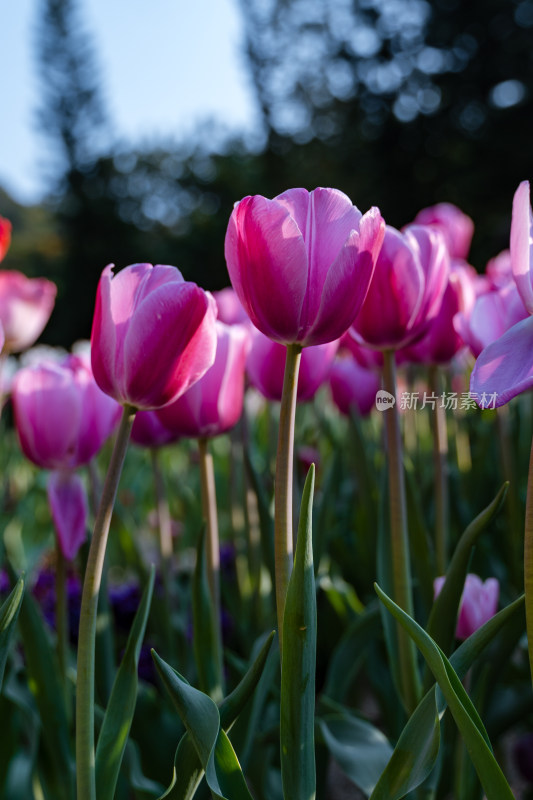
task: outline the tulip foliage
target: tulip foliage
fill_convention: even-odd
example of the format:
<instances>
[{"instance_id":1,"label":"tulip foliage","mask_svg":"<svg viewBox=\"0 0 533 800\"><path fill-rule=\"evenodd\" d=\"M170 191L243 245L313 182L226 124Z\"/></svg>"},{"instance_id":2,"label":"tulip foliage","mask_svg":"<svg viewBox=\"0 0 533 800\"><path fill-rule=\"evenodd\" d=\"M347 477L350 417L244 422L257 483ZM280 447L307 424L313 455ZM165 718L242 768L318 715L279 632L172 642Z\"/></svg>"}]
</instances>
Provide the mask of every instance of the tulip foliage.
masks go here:
<instances>
[{"instance_id":1,"label":"tulip foliage","mask_svg":"<svg viewBox=\"0 0 533 800\"><path fill-rule=\"evenodd\" d=\"M522 393L532 388L530 333L533 304L529 184L517 189L512 210L510 251L496 256L482 273L468 263L474 221L446 202L424 210L400 231L386 224L376 207L363 214L344 193L334 189L290 189L273 199L253 195L238 201L228 223L225 251L231 287L213 295L183 278L176 266L142 264L102 269L90 341L71 354L35 349L14 360L12 354L31 347L52 312L56 287L9 271L10 223L0 217L0 339L2 349L2 535L0 542L0 794L1 800L123 800L215 798L222 800L336 800L349 796L376 800L527 797L533 732L533 476L526 474L533 405Z\"/></svg>"}]
</instances>

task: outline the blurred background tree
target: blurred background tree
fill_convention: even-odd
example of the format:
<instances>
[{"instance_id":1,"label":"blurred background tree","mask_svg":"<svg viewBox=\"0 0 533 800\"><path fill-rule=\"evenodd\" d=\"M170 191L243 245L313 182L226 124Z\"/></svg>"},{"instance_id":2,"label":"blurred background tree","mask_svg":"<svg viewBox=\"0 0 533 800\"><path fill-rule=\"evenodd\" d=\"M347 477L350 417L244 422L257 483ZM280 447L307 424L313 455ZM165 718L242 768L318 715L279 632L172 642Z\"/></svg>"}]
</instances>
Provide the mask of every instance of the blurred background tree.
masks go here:
<instances>
[{"instance_id":1,"label":"blurred background tree","mask_svg":"<svg viewBox=\"0 0 533 800\"><path fill-rule=\"evenodd\" d=\"M97 279L108 261L121 266L137 261L177 264L185 277L213 290L228 283L223 254L224 234L233 203L250 192L272 196L292 186L334 185L347 193L361 210L378 204L387 221L399 228L412 220L420 208L444 200L456 203L474 219L476 226L471 261L480 270L491 256L507 246L512 195L519 181L530 176L533 105L533 0L294 0L241 0L248 64L261 109L265 134L262 148L253 147L238 135L230 136L215 122L200 127L188 141L169 141L150 151L136 150L114 142L112 120L105 103L105 76L100 75L89 35L82 27L80 0L43 0L36 44L43 91L38 123L48 143L49 195L42 209L24 209L0 194L2 213L16 223L13 247L5 266L51 277L59 284L58 304L44 338L69 346L75 339L89 336Z\"/></svg>"}]
</instances>

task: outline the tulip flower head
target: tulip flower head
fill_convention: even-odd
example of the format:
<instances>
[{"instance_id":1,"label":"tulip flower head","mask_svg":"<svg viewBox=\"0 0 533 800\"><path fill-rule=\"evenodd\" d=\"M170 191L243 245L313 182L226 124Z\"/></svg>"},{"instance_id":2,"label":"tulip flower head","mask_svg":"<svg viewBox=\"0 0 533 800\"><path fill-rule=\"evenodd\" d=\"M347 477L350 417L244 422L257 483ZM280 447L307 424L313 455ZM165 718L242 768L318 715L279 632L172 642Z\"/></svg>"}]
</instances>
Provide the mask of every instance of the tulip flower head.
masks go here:
<instances>
[{"instance_id":1,"label":"tulip flower head","mask_svg":"<svg viewBox=\"0 0 533 800\"><path fill-rule=\"evenodd\" d=\"M0 320L4 330L5 340L2 353L18 353L30 347L41 334L49 319L54 306L57 289L54 283L44 278L29 278L17 271L0 270Z\"/></svg>"},{"instance_id":2,"label":"tulip flower head","mask_svg":"<svg viewBox=\"0 0 533 800\"><path fill-rule=\"evenodd\" d=\"M499 581L495 578L490 578L483 582L476 574L467 574L460 604L455 635L457 639L465 640L496 614L499 600ZM445 576L434 579L434 589L435 597L439 594L445 581Z\"/></svg>"},{"instance_id":3,"label":"tulip flower head","mask_svg":"<svg viewBox=\"0 0 533 800\"><path fill-rule=\"evenodd\" d=\"M471 375L470 391L481 407L497 407L503 405L517 395L533 387L533 215L531 210L529 182L523 181L514 194L510 241L511 267L517 290L528 313L527 317L511 327L497 339L489 344L479 355Z\"/></svg>"},{"instance_id":4,"label":"tulip flower head","mask_svg":"<svg viewBox=\"0 0 533 800\"><path fill-rule=\"evenodd\" d=\"M377 207L362 215L346 195L334 189L318 188L311 192L304 189L291 189L271 200L258 196L249 196L237 203L230 218L225 241L225 254L231 282L245 310L254 324L263 334L282 344L318 345L338 339L353 322L365 298L384 234L384 222Z\"/></svg>"},{"instance_id":5,"label":"tulip flower head","mask_svg":"<svg viewBox=\"0 0 533 800\"><path fill-rule=\"evenodd\" d=\"M368 415L375 405L376 395L381 385L380 376L375 370L361 366L352 355L343 355L335 360L331 368L329 379L332 398L334 403L343 415L349 416L354 410L362 416Z\"/></svg>"},{"instance_id":6,"label":"tulip flower head","mask_svg":"<svg viewBox=\"0 0 533 800\"><path fill-rule=\"evenodd\" d=\"M440 229L444 236L451 259L467 259L474 231L474 224L471 218L454 205L450 203L443 202L421 210L417 215L414 222L421 225L431 225Z\"/></svg>"},{"instance_id":7,"label":"tulip flower head","mask_svg":"<svg viewBox=\"0 0 533 800\"><path fill-rule=\"evenodd\" d=\"M92 365L95 378L101 389L121 404L147 410L159 408L174 401L202 376L213 363L216 346L215 318L216 312L214 300L194 283L186 282L176 267L143 263L129 266L114 275L110 264L104 269L98 286L91 338Z\"/></svg>"},{"instance_id":8,"label":"tulip flower head","mask_svg":"<svg viewBox=\"0 0 533 800\"><path fill-rule=\"evenodd\" d=\"M365 302L351 329L356 341L379 350L397 350L419 339L425 332L439 311L449 275L449 257L442 234L435 228L428 226L411 225L401 232L387 225L384 241Z\"/></svg>"},{"instance_id":9,"label":"tulip flower head","mask_svg":"<svg viewBox=\"0 0 533 800\"><path fill-rule=\"evenodd\" d=\"M13 379L12 396L16 429L22 450L28 459L43 469L71 469L89 462L98 451L117 425L120 415L120 406L100 390L94 380L88 362L79 356L71 355L61 362L50 361L21 369Z\"/></svg>"},{"instance_id":10,"label":"tulip flower head","mask_svg":"<svg viewBox=\"0 0 533 800\"><path fill-rule=\"evenodd\" d=\"M178 438L177 434L165 427L159 418L157 411L140 411L136 414L131 433L131 441L138 446L150 448L159 448L177 440Z\"/></svg>"}]
</instances>

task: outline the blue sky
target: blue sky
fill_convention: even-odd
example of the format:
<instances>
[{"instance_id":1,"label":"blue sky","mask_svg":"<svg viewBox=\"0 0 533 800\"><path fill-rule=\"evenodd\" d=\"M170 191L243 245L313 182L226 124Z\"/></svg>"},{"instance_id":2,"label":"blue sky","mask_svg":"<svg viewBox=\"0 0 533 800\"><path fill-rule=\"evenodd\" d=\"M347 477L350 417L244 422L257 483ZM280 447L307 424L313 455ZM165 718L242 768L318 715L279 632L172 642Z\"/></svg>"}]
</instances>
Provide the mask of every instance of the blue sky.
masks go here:
<instances>
[{"instance_id":1,"label":"blue sky","mask_svg":"<svg viewBox=\"0 0 533 800\"><path fill-rule=\"evenodd\" d=\"M86 29L92 36L100 65L104 94L116 137L134 143L148 143L163 138L185 136L199 120L213 116L237 130L253 130L257 125L257 110L244 59L242 24L236 0L79 0ZM38 103L39 88L33 42L40 0L4 0L0 33L0 73L2 77L2 114L0 128L0 183L20 202L37 201L43 192L42 169L47 157L46 142L36 130L34 114Z\"/></svg>"}]
</instances>

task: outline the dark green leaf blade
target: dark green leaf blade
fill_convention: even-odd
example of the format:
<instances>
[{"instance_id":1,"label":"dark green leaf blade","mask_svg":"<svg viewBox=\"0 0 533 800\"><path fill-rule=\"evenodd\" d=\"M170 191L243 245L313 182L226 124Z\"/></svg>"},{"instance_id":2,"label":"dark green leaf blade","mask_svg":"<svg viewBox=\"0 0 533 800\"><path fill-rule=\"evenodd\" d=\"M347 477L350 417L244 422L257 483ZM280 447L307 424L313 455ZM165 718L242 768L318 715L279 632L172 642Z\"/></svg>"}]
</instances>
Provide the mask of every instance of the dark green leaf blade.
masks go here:
<instances>
[{"instance_id":1,"label":"dark green leaf blade","mask_svg":"<svg viewBox=\"0 0 533 800\"><path fill-rule=\"evenodd\" d=\"M444 696L464 741L488 800L513 800L513 795L503 773L493 755L488 738L478 714L448 660L440 649L420 626L400 608L376 585L376 590L383 603L406 630L420 650L433 673Z\"/></svg>"}]
</instances>

